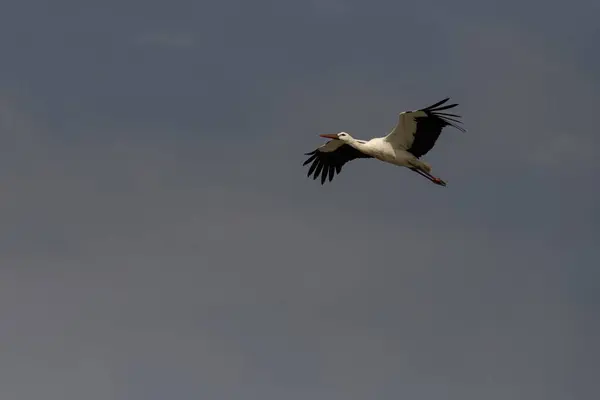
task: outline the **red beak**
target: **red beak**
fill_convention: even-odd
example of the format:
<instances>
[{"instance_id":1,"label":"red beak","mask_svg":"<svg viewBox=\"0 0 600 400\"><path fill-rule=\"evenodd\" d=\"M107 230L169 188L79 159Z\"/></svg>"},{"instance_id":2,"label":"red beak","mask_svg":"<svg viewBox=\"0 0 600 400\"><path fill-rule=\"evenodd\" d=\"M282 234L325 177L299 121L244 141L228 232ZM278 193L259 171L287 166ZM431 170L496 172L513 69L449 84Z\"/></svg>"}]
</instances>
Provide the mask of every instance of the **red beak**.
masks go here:
<instances>
[{"instance_id":1,"label":"red beak","mask_svg":"<svg viewBox=\"0 0 600 400\"><path fill-rule=\"evenodd\" d=\"M333 139L338 139L338 136L335 134L320 134L319 136L324 138Z\"/></svg>"}]
</instances>

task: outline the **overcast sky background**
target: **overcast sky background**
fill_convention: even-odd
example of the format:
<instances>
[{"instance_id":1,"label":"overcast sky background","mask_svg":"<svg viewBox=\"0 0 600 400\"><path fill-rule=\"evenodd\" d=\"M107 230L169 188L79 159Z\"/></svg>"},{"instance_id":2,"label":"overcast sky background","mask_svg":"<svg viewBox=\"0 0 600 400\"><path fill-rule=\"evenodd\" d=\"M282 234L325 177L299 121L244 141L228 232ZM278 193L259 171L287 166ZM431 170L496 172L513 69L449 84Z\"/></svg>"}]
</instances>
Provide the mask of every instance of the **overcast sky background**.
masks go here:
<instances>
[{"instance_id":1,"label":"overcast sky background","mask_svg":"<svg viewBox=\"0 0 600 400\"><path fill-rule=\"evenodd\" d=\"M190 399L288 400L419 399L427 400L588 399L600 397L600 179L598 112L600 105L600 3L596 0L577 0L570 3L510 0L503 2L425 0L420 2L339 0L281 1L3 0L0 6L0 360L0 396L3 400ZM468 133L447 129L427 159L449 186L441 188L409 171L370 160L356 160L325 187L305 177L304 154L322 143L317 134L346 131L362 139L384 135L395 125L398 112L428 105L448 96L459 104Z\"/></svg>"}]
</instances>

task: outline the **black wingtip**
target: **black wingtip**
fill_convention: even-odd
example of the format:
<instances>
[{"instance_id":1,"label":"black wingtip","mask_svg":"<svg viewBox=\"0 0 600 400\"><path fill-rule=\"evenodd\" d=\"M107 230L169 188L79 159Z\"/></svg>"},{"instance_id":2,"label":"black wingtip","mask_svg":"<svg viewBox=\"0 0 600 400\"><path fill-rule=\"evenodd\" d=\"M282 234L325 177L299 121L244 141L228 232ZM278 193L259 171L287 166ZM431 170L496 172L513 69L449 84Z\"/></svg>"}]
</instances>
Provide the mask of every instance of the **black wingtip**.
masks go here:
<instances>
[{"instance_id":1,"label":"black wingtip","mask_svg":"<svg viewBox=\"0 0 600 400\"><path fill-rule=\"evenodd\" d=\"M436 108L430 110L432 111L440 111L450 109L455 107L459 105L456 103L453 104L447 105L442 107L438 107Z\"/></svg>"},{"instance_id":2,"label":"black wingtip","mask_svg":"<svg viewBox=\"0 0 600 400\"><path fill-rule=\"evenodd\" d=\"M302 165L304 166L311 162L312 161L317 157L316 154L311 155L307 160L306 159Z\"/></svg>"},{"instance_id":3,"label":"black wingtip","mask_svg":"<svg viewBox=\"0 0 600 400\"><path fill-rule=\"evenodd\" d=\"M316 169L315 170L313 177L313 180L316 180L320 174L323 169L324 166L323 163L319 163Z\"/></svg>"},{"instance_id":4,"label":"black wingtip","mask_svg":"<svg viewBox=\"0 0 600 400\"><path fill-rule=\"evenodd\" d=\"M456 124L462 124L463 122L457 119L448 117L440 113L435 112L431 112L428 114L436 117L440 119L447 125L453 127L462 132L466 132L466 129L461 126ZM461 116L457 116L458 119Z\"/></svg>"},{"instance_id":5,"label":"black wingtip","mask_svg":"<svg viewBox=\"0 0 600 400\"><path fill-rule=\"evenodd\" d=\"M459 105L457 103L445 105L442 108L441 106L451 99L448 97L442 100L423 109L425 111L440 111L450 109L455 107Z\"/></svg>"},{"instance_id":6,"label":"black wingtip","mask_svg":"<svg viewBox=\"0 0 600 400\"><path fill-rule=\"evenodd\" d=\"M446 103L450 98L448 97L428 107L423 109L426 113L430 115L434 115L439 118L443 120L446 124L453 127L462 132L466 132L466 129L456 124L462 124L462 121L458 120L462 117L459 115L441 111L450 109L459 105L456 103L441 106Z\"/></svg>"},{"instance_id":7,"label":"black wingtip","mask_svg":"<svg viewBox=\"0 0 600 400\"><path fill-rule=\"evenodd\" d=\"M436 103L425 108L425 110L430 110L443 104L447 102L450 98L448 97Z\"/></svg>"}]
</instances>

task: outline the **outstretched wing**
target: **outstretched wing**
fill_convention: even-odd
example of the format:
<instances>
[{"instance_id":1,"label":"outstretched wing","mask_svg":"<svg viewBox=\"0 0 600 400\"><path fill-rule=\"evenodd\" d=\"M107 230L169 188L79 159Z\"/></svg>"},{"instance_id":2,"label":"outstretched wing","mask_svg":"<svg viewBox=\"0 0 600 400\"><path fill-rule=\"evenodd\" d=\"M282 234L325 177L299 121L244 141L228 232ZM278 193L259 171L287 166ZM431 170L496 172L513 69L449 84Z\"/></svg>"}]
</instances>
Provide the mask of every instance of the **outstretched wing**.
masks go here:
<instances>
[{"instance_id":1,"label":"outstretched wing","mask_svg":"<svg viewBox=\"0 0 600 400\"><path fill-rule=\"evenodd\" d=\"M313 175L313 180L321 176L321 184L324 184L327 178L331 181L335 175L340 173L344 164L357 158L373 158L365 154L351 146L339 140L330 140L320 147L311 152L304 154L310 156L303 164L303 166L311 163L308 171L307 176Z\"/></svg>"},{"instance_id":2,"label":"outstretched wing","mask_svg":"<svg viewBox=\"0 0 600 400\"><path fill-rule=\"evenodd\" d=\"M428 107L414 111L408 111L400 113L398 122L395 128L384 138L395 147L405 149L414 155L419 158L429 152L434 146L444 127L451 126L463 132L467 130L456 124L461 124L460 117L461 116L440 111L447 110L455 107L459 104L452 104L441 106L449 100L449 97Z\"/></svg>"}]
</instances>

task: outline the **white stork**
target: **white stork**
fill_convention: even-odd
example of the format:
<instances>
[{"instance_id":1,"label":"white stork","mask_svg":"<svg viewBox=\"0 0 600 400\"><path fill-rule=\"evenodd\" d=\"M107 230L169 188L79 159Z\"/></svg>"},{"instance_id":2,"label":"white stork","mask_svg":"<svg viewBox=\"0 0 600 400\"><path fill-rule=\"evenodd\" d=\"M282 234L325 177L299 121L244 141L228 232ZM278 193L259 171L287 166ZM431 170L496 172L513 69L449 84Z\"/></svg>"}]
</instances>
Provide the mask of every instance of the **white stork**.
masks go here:
<instances>
[{"instance_id":1,"label":"white stork","mask_svg":"<svg viewBox=\"0 0 600 400\"><path fill-rule=\"evenodd\" d=\"M447 113L441 111L453 108L459 104L452 104L441 106L449 100L449 97L428 107L413 111L406 111L399 114L398 123L390 133L384 137L378 137L367 141L355 139L346 132L342 132L335 134L322 134L321 137L332 139L313 151L304 155L310 156L303 164L303 166L312 162L308 171L308 177L312 174L314 179L321 176L321 184L324 184L327 178L331 181L336 173L339 174L344 164L358 158L374 158L394 165L406 167L439 185L446 186L445 182L439 178L431 175L431 166L419 159L433 148L443 128L447 126L451 126L465 133L467 131L454 123L460 124L459 115Z\"/></svg>"}]
</instances>

